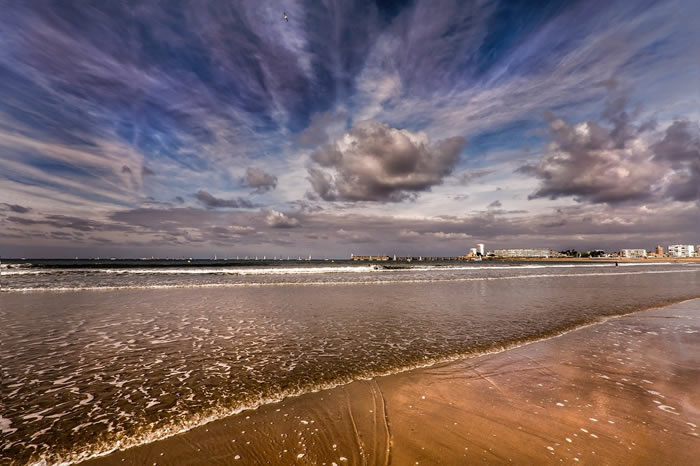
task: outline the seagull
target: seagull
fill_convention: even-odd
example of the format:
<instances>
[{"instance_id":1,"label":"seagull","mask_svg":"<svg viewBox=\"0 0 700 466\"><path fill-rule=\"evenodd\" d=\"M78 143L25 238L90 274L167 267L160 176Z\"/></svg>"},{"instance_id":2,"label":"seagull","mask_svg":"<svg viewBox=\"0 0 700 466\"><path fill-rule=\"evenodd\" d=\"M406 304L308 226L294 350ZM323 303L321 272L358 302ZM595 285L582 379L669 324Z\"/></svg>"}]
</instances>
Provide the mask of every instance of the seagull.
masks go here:
<instances>
[{"instance_id":1,"label":"seagull","mask_svg":"<svg viewBox=\"0 0 700 466\"><path fill-rule=\"evenodd\" d=\"M283 18L287 23L288 21L288 16L286 12L284 12L283 17Z\"/></svg>"}]
</instances>

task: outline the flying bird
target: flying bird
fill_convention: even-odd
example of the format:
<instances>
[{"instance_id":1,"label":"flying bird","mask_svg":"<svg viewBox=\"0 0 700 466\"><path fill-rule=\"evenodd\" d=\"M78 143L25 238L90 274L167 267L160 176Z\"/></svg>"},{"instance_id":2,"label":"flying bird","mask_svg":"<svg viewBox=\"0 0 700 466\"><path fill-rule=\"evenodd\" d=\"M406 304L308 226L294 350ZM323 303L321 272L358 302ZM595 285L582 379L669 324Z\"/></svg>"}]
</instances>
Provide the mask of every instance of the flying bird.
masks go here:
<instances>
[{"instance_id":1,"label":"flying bird","mask_svg":"<svg viewBox=\"0 0 700 466\"><path fill-rule=\"evenodd\" d=\"M283 18L287 23L288 21L288 16L286 12L284 12L283 14Z\"/></svg>"}]
</instances>

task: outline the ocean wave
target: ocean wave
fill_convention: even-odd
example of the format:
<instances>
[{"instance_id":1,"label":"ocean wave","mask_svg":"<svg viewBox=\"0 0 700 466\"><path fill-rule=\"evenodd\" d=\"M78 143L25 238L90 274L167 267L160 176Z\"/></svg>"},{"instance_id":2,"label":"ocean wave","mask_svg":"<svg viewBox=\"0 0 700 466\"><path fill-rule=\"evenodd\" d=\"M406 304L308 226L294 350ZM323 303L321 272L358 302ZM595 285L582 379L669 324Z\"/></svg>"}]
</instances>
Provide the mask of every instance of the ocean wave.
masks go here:
<instances>
[{"instance_id":1,"label":"ocean wave","mask_svg":"<svg viewBox=\"0 0 700 466\"><path fill-rule=\"evenodd\" d=\"M230 275L245 276L332 274L340 273L407 272L473 271L490 270L566 269L597 268L608 268L617 266L612 262L593 264L520 264L516 263L508 265L455 265L441 264L437 265L385 264L374 264L351 266L272 267L183 267L108 268L92 268L88 267L70 268L34 268L29 264L2 264L3 270L1 275L6 277L27 275L66 274L145 275ZM621 262L617 265L624 267L667 266L680 265L668 262L632 263ZM683 265L697 265L690 263L683 263Z\"/></svg>"},{"instance_id":2,"label":"ocean wave","mask_svg":"<svg viewBox=\"0 0 700 466\"><path fill-rule=\"evenodd\" d=\"M590 273L534 274L488 277L457 277L433 279L429 278L413 279L400 279L396 280L386 279L346 281L311 281L303 282L295 281L273 282L219 283L190 284L192 283L174 284L128 285L65 286L55 287L33 287L1 288L0 292L9 293L52 292L97 291L140 290L188 289L195 288L228 288L251 287L302 286L337 286L360 285L371 285L437 283L446 283L480 281L486 281L570 277L613 277L629 275L659 274L672 273L699 273L700 268L695 269L667 270L655 270L628 272L606 273Z\"/></svg>"},{"instance_id":3,"label":"ocean wave","mask_svg":"<svg viewBox=\"0 0 700 466\"><path fill-rule=\"evenodd\" d=\"M360 266L318 267L307 267L247 268L221 267L214 268L208 267L171 268L158 267L142 268L78 268L60 268L29 270L9 270L1 272L3 276L41 274L67 274L71 273L88 274L140 275L239 275L244 276L253 275L295 275L341 273L364 273L385 270L371 265L364 265Z\"/></svg>"}]
</instances>

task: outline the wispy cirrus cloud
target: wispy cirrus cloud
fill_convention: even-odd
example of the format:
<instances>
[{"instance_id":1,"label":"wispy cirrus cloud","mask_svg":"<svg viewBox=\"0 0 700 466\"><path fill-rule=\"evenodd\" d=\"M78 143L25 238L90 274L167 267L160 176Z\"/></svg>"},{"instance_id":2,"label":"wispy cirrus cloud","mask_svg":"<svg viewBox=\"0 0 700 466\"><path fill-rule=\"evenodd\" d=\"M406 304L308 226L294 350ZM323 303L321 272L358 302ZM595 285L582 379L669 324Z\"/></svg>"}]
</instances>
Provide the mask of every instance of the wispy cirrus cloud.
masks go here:
<instances>
[{"instance_id":1,"label":"wispy cirrus cloud","mask_svg":"<svg viewBox=\"0 0 700 466\"><path fill-rule=\"evenodd\" d=\"M691 215L698 203L697 123L700 119L696 55L700 42L692 0L609 2L446 2L287 2L290 22L282 21L279 3L263 2L128 2L87 4L69 1L49 4L13 2L4 5L0 33L0 194L0 221L6 229L0 247L14 251L25 237L44 251L64 251L67 243L99 247L151 248L168 241L209 255L210 248L242 243L251 253L262 248L294 246L347 253L333 244L333 237L365 247L390 248L398 230L412 233L403 239L412 247L450 248L480 238L538 244L568 239L614 244L618 235L680 238L678 231L692 233L676 214L660 208L665 202ZM650 212L660 219L657 226L633 217ZM159 226L140 218L146 212L169 223ZM264 210L248 199L252 193L264 200ZM95 224L78 222L87 211ZM110 225L128 225L129 231L110 230ZM611 93L625 95L627 99L610 101Z\"/></svg>"}]
</instances>

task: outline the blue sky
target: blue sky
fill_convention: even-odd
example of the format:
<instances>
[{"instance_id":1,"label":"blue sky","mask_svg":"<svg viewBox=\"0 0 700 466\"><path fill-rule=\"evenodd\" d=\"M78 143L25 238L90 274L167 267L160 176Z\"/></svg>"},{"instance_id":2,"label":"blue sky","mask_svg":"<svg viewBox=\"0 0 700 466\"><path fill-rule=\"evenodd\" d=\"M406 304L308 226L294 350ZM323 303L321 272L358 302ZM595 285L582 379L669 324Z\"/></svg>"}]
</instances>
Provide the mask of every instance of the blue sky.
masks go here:
<instances>
[{"instance_id":1,"label":"blue sky","mask_svg":"<svg viewBox=\"0 0 700 466\"><path fill-rule=\"evenodd\" d=\"M700 30L696 27L700 6L692 0L543 2L391 1L263 1L220 2L3 2L0 29L0 254L4 256L157 256L314 255L341 257L354 253L457 255L481 241L489 247L618 248L700 242Z\"/></svg>"}]
</instances>

